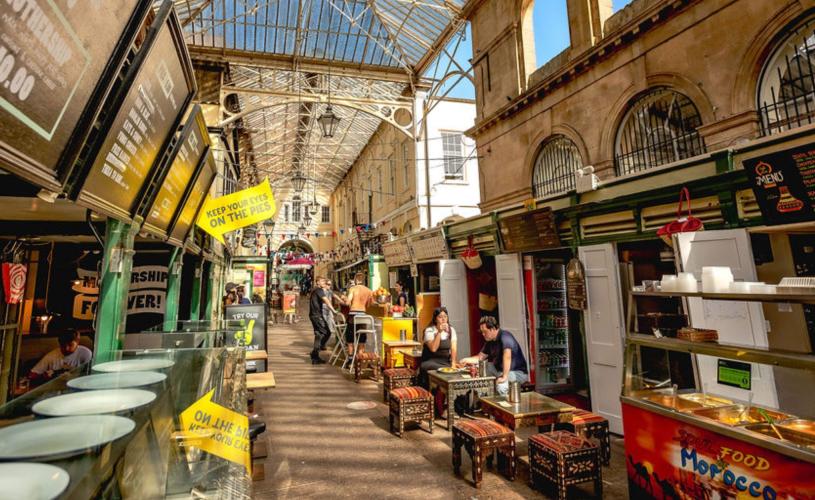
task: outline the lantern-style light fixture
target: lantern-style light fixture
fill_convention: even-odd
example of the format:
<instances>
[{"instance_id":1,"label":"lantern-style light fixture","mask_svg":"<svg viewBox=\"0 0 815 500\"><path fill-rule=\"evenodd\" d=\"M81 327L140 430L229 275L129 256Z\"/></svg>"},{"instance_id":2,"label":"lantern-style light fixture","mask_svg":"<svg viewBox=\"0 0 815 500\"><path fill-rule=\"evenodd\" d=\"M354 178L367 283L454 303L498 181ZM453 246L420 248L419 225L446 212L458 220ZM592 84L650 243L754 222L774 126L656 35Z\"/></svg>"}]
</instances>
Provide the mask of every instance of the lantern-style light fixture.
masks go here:
<instances>
[{"instance_id":1,"label":"lantern-style light fixture","mask_svg":"<svg viewBox=\"0 0 815 500\"><path fill-rule=\"evenodd\" d=\"M297 170L291 179L291 183L293 188L297 193L302 192L305 186L307 179L300 170Z\"/></svg>"},{"instance_id":2,"label":"lantern-style light fixture","mask_svg":"<svg viewBox=\"0 0 815 500\"><path fill-rule=\"evenodd\" d=\"M303 221L304 225L307 226L311 224L312 219L311 215L307 212L304 214Z\"/></svg>"},{"instance_id":3,"label":"lantern-style light fixture","mask_svg":"<svg viewBox=\"0 0 815 500\"><path fill-rule=\"evenodd\" d=\"M341 120L333 111L331 104L329 103L326 108L326 109L317 119L323 134L323 138L332 138L336 130L337 126Z\"/></svg>"},{"instance_id":4,"label":"lantern-style light fixture","mask_svg":"<svg viewBox=\"0 0 815 500\"><path fill-rule=\"evenodd\" d=\"M274 219L269 218L264 221L263 224L264 229L267 235L272 235L275 226L275 222Z\"/></svg>"}]
</instances>

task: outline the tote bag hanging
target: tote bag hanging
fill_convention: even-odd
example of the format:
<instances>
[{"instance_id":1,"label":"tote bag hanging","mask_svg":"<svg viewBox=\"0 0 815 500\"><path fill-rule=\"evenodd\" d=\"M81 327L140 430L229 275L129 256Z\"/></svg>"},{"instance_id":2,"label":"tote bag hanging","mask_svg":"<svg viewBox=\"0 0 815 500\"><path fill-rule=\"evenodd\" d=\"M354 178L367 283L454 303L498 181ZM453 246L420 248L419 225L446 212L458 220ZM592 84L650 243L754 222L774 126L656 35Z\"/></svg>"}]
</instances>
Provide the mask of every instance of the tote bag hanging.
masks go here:
<instances>
[{"instance_id":1,"label":"tote bag hanging","mask_svg":"<svg viewBox=\"0 0 815 500\"><path fill-rule=\"evenodd\" d=\"M691 206L691 199L689 191L685 186L680 191L679 201L676 220L668 223L663 226L657 231L657 235L669 246L673 247L673 234L699 231L704 229L703 222L692 215ZM683 213L683 203L687 202L687 210Z\"/></svg>"},{"instance_id":2,"label":"tote bag hanging","mask_svg":"<svg viewBox=\"0 0 815 500\"><path fill-rule=\"evenodd\" d=\"M480 255L478 251L475 247L473 241L473 236L468 236L468 245L462 253L460 257L464 263L469 269L474 270L480 268L482 265L482 261Z\"/></svg>"}]
</instances>

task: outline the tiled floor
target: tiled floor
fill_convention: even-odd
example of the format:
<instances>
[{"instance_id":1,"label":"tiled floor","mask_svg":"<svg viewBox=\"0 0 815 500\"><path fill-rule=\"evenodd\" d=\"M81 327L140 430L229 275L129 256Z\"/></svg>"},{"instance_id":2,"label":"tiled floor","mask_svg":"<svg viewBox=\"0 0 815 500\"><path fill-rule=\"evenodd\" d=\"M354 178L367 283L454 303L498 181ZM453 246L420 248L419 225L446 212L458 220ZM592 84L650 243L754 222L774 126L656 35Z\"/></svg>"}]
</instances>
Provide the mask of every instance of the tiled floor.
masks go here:
<instances>
[{"instance_id":1,"label":"tiled floor","mask_svg":"<svg viewBox=\"0 0 815 500\"><path fill-rule=\"evenodd\" d=\"M355 384L349 375L330 365L311 366L308 355L313 337L307 321L294 325L270 326L268 338L269 367L275 373L277 388L258 394L256 410L267 423L267 432L260 438L267 444L268 456L264 461L265 479L254 483L253 498L398 498L468 498L545 498L541 494L530 489L526 482L526 466L521 464L518 478L512 483L492 471L485 471L481 488L475 489L469 481L470 465L465 452L461 478L451 472L451 434L437 424L433 435L418 429L407 431L403 440L389 433L387 408L381 401L381 386L370 380ZM627 498L626 474L621 439L613 442L613 458L611 467L604 468L604 497L614 499ZM346 405L357 401L373 401L377 405L369 410L350 410ZM526 454L525 439L533 430L522 429L520 433L519 454ZM591 485L587 482L584 488L572 491L576 498L591 496Z\"/></svg>"}]
</instances>

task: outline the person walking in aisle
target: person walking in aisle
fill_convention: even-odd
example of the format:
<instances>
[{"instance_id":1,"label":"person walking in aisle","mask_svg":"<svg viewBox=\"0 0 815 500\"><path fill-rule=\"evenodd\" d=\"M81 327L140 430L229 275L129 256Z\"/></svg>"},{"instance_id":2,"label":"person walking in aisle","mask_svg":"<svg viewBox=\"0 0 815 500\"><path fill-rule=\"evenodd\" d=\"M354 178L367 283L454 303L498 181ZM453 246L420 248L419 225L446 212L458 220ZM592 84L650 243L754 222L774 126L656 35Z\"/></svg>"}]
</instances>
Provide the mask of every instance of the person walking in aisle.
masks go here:
<instances>
[{"instance_id":1,"label":"person walking in aisle","mask_svg":"<svg viewBox=\"0 0 815 500\"><path fill-rule=\"evenodd\" d=\"M323 314L323 307L326 306L334 313L333 307L327 297L325 290L325 279L319 276L315 281L316 285L310 294L309 307L309 317L314 329L314 341L313 348L310 354L312 365L327 363L319 357L319 352L324 349L326 344L330 337L330 331Z\"/></svg>"},{"instance_id":2,"label":"person walking in aisle","mask_svg":"<svg viewBox=\"0 0 815 500\"><path fill-rule=\"evenodd\" d=\"M353 316L366 314L367 307L373 303L373 292L365 284L365 275L359 271L354 278L354 284L349 290L346 300L346 305L350 306L350 311L348 317L348 325L354 325ZM354 353L354 341L355 327L346 329L346 339L349 359ZM367 335L363 333L359 339L359 351L364 352L367 339Z\"/></svg>"}]
</instances>

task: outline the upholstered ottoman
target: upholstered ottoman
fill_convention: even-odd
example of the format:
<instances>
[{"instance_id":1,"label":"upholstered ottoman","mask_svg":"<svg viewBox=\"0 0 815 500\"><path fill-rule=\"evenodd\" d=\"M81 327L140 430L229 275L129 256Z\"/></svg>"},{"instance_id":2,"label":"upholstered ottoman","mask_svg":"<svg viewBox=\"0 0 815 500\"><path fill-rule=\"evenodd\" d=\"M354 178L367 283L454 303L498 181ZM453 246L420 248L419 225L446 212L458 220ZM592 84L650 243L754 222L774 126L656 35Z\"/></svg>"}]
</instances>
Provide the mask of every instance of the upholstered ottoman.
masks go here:
<instances>
[{"instance_id":1,"label":"upholstered ottoman","mask_svg":"<svg viewBox=\"0 0 815 500\"><path fill-rule=\"evenodd\" d=\"M374 352L363 352L357 353L354 365L354 378L357 383L360 381L362 371L368 369L372 370L372 377L374 380L378 380L380 371L381 364L379 355Z\"/></svg>"},{"instance_id":2,"label":"upholstered ottoman","mask_svg":"<svg viewBox=\"0 0 815 500\"><path fill-rule=\"evenodd\" d=\"M408 368L391 368L383 370L383 401L387 403L389 392L396 388L413 386L414 380L416 373L412 370Z\"/></svg>"},{"instance_id":3,"label":"upholstered ottoman","mask_svg":"<svg viewBox=\"0 0 815 500\"><path fill-rule=\"evenodd\" d=\"M607 419L601 416L585 410L576 409L572 414L572 421L567 423L561 424L557 427L562 427L590 440L596 440L599 445L601 458L604 465L610 465L611 450L609 428L609 424Z\"/></svg>"},{"instance_id":4,"label":"upholstered ottoman","mask_svg":"<svg viewBox=\"0 0 815 500\"><path fill-rule=\"evenodd\" d=\"M530 437L528 441L530 470L530 482L533 489L541 488L545 480L555 485L558 491L558 499L563 500L567 498L567 486L593 480L596 497L602 498L602 472L599 448L596 444L583 437L567 431L555 431L550 433L537 434Z\"/></svg>"},{"instance_id":5,"label":"upholstered ottoman","mask_svg":"<svg viewBox=\"0 0 815 500\"><path fill-rule=\"evenodd\" d=\"M398 420L398 434L400 438L404 435L405 422L418 422L421 426L421 422L427 420L429 427L429 432L433 434L433 425L434 421L433 408L433 397L428 391L420 387L411 386L407 387L396 388L390 391L389 396L389 428L392 433L394 432L394 425Z\"/></svg>"},{"instance_id":6,"label":"upholstered ottoman","mask_svg":"<svg viewBox=\"0 0 815 500\"><path fill-rule=\"evenodd\" d=\"M452 457L454 472L459 475L461 466L461 447L463 446L472 459L472 479L476 488L480 487L485 458L490 464L495 453L498 452L498 460L499 470L503 469L506 476L513 481L515 477L515 436L512 430L491 420L481 419L463 419L453 424L453 453Z\"/></svg>"}]
</instances>

